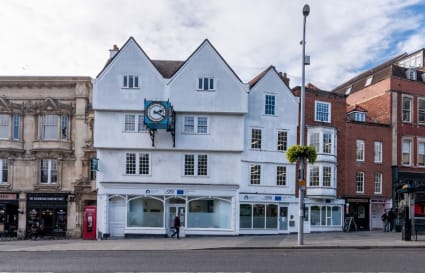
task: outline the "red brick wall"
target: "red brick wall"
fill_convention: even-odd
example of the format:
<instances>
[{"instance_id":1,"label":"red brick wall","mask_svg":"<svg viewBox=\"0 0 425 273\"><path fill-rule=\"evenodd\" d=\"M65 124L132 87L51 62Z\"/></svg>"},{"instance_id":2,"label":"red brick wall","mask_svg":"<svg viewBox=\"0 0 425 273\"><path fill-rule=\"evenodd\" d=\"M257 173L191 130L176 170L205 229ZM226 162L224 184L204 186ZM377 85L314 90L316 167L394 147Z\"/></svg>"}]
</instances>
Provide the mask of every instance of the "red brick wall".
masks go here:
<instances>
[{"instance_id":1,"label":"red brick wall","mask_svg":"<svg viewBox=\"0 0 425 273\"><path fill-rule=\"evenodd\" d=\"M345 150L343 164L345 164L345 176L342 194L347 196L376 197L380 197L391 198L392 183L391 162L391 127L376 124L347 122L346 125L346 137ZM357 139L365 141L365 160L361 162L356 161L356 141ZM374 162L374 141L379 141L383 143L382 151L383 155L383 159L381 165ZM359 171L365 172L364 194L356 194L356 174ZM374 176L376 172L381 172L383 177L382 182L382 194L376 195L374 193Z\"/></svg>"}]
</instances>

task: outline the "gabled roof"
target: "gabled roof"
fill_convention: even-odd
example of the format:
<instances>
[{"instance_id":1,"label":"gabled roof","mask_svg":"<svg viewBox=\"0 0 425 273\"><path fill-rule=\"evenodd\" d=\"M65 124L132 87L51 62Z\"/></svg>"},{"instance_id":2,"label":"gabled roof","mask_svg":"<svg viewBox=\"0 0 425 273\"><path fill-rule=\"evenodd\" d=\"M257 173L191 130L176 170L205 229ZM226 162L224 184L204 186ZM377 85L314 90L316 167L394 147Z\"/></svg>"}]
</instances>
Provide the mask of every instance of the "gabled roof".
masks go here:
<instances>
[{"instance_id":1,"label":"gabled roof","mask_svg":"<svg viewBox=\"0 0 425 273\"><path fill-rule=\"evenodd\" d=\"M172 77L180 68L185 62L183 61L160 60L152 60L152 62L153 64L163 77L167 79Z\"/></svg>"},{"instance_id":2,"label":"gabled roof","mask_svg":"<svg viewBox=\"0 0 425 273\"><path fill-rule=\"evenodd\" d=\"M279 77L285 85L289 88L288 84L285 81L280 74L273 65L270 65L270 66L256 76L248 82L250 90L271 70L273 70Z\"/></svg>"},{"instance_id":3,"label":"gabled roof","mask_svg":"<svg viewBox=\"0 0 425 273\"><path fill-rule=\"evenodd\" d=\"M241 79L239 77L235 72L225 60L217 50L211 43L208 39L205 39L192 53L183 63L179 68L174 74L173 77L177 74L194 55L206 44L208 44L214 51L223 62L228 68L231 72L237 79L240 83L243 83Z\"/></svg>"},{"instance_id":4,"label":"gabled roof","mask_svg":"<svg viewBox=\"0 0 425 273\"><path fill-rule=\"evenodd\" d=\"M104 67L99 73L96 77L96 78L100 77L105 70L118 58L124 48L126 48L129 43L132 42L135 44L142 53L152 64L156 69L158 73L162 74L154 64L152 61L142 48L132 36L131 36L118 51L113 57L108 60Z\"/></svg>"},{"instance_id":5,"label":"gabled roof","mask_svg":"<svg viewBox=\"0 0 425 273\"><path fill-rule=\"evenodd\" d=\"M240 83L242 82L238 75L234 71L215 48L208 39L205 39L198 47L185 61L165 60L151 60L142 48L132 36L131 36L118 51L113 57L108 60L104 67L96 77L97 79L101 75L114 60L119 56L121 52L131 41L135 43L140 50L152 64L165 80L173 77L184 65L187 61L191 59L194 54L205 44L207 43L215 52L230 70Z\"/></svg>"}]
</instances>

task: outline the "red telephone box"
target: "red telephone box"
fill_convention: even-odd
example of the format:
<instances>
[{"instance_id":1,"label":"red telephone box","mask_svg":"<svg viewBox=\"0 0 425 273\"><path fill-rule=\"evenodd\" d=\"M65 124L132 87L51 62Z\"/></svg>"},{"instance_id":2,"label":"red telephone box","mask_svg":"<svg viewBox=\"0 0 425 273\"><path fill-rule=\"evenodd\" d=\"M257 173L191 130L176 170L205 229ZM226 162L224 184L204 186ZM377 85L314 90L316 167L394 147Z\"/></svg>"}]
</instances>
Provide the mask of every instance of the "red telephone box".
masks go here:
<instances>
[{"instance_id":1,"label":"red telephone box","mask_svg":"<svg viewBox=\"0 0 425 273\"><path fill-rule=\"evenodd\" d=\"M92 205L93 206L86 206L84 209L83 233L83 239L88 240L95 240L96 238L96 206Z\"/></svg>"}]
</instances>

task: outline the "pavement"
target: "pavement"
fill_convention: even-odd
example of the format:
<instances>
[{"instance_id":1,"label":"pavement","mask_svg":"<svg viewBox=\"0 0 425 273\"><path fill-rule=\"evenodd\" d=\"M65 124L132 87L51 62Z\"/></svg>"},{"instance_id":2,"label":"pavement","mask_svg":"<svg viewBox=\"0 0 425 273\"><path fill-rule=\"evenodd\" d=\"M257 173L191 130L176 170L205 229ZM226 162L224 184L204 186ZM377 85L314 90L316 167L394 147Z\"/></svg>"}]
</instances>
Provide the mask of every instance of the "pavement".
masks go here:
<instances>
[{"instance_id":1,"label":"pavement","mask_svg":"<svg viewBox=\"0 0 425 273\"><path fill-rule=\"evenodd\" d=\"M82 250L101 251L113 251L160 250L189 250L212 249L262 249L266 248L279 249L298 249L307 248L307 249L340 248L425 248L425 235L419 235L417 241L414 235L411 241L402 240L402 234L398 232L368 231L359 231L355 232L329 232L304 234L302 246L298 244L298 234L274 235L255 235L233 236L209 236L180 238L179 240L168 238L155 238L151 237L132 239L91 240L73 239L39 240L26 240L0 241L0 251L78 251Z\"/></svg>"}]
</instances>

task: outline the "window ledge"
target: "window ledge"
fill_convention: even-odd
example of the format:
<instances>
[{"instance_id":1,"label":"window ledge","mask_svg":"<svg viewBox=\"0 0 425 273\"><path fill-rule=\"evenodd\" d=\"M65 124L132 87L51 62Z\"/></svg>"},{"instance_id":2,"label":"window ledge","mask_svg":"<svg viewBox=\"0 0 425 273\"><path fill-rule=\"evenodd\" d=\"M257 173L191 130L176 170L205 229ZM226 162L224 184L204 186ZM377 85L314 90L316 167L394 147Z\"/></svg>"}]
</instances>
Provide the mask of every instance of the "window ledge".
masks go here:
<instances>
[{"instance_id":1,"label":"window ledge","mask_svg":"<svg viewBox=\"0 0 425 273\"><path fill-rule=\"evenodd\" d=\"M72 141L66 140L37 140L32 143L32 150L38 151L41 150L51 150L68 151L72 152Z\"/></svg>"},{"instance_id":2,"label":"window ledge","mask_svg":"<svg viewBox=\"0 0 425 273\"><path fill-rule=\"evenodd\" d=\"M0 183L0 189L4 190L7 189L11 189L12 185L11 184L7 182L2 182L4 183Z\"/></svg>"},{"instance_id":3,"label":"window ledge","mask_svg":"<svg viewBox=\"0 0 425 273\"><path fill-rule=\"evenodd\" d=\"M23 151L24 149L24 143L23 141L19 141L7 140L3 139L1 140L0 141L0 149L3 150L10 150Z\"/></svg>"}]
</instances>

